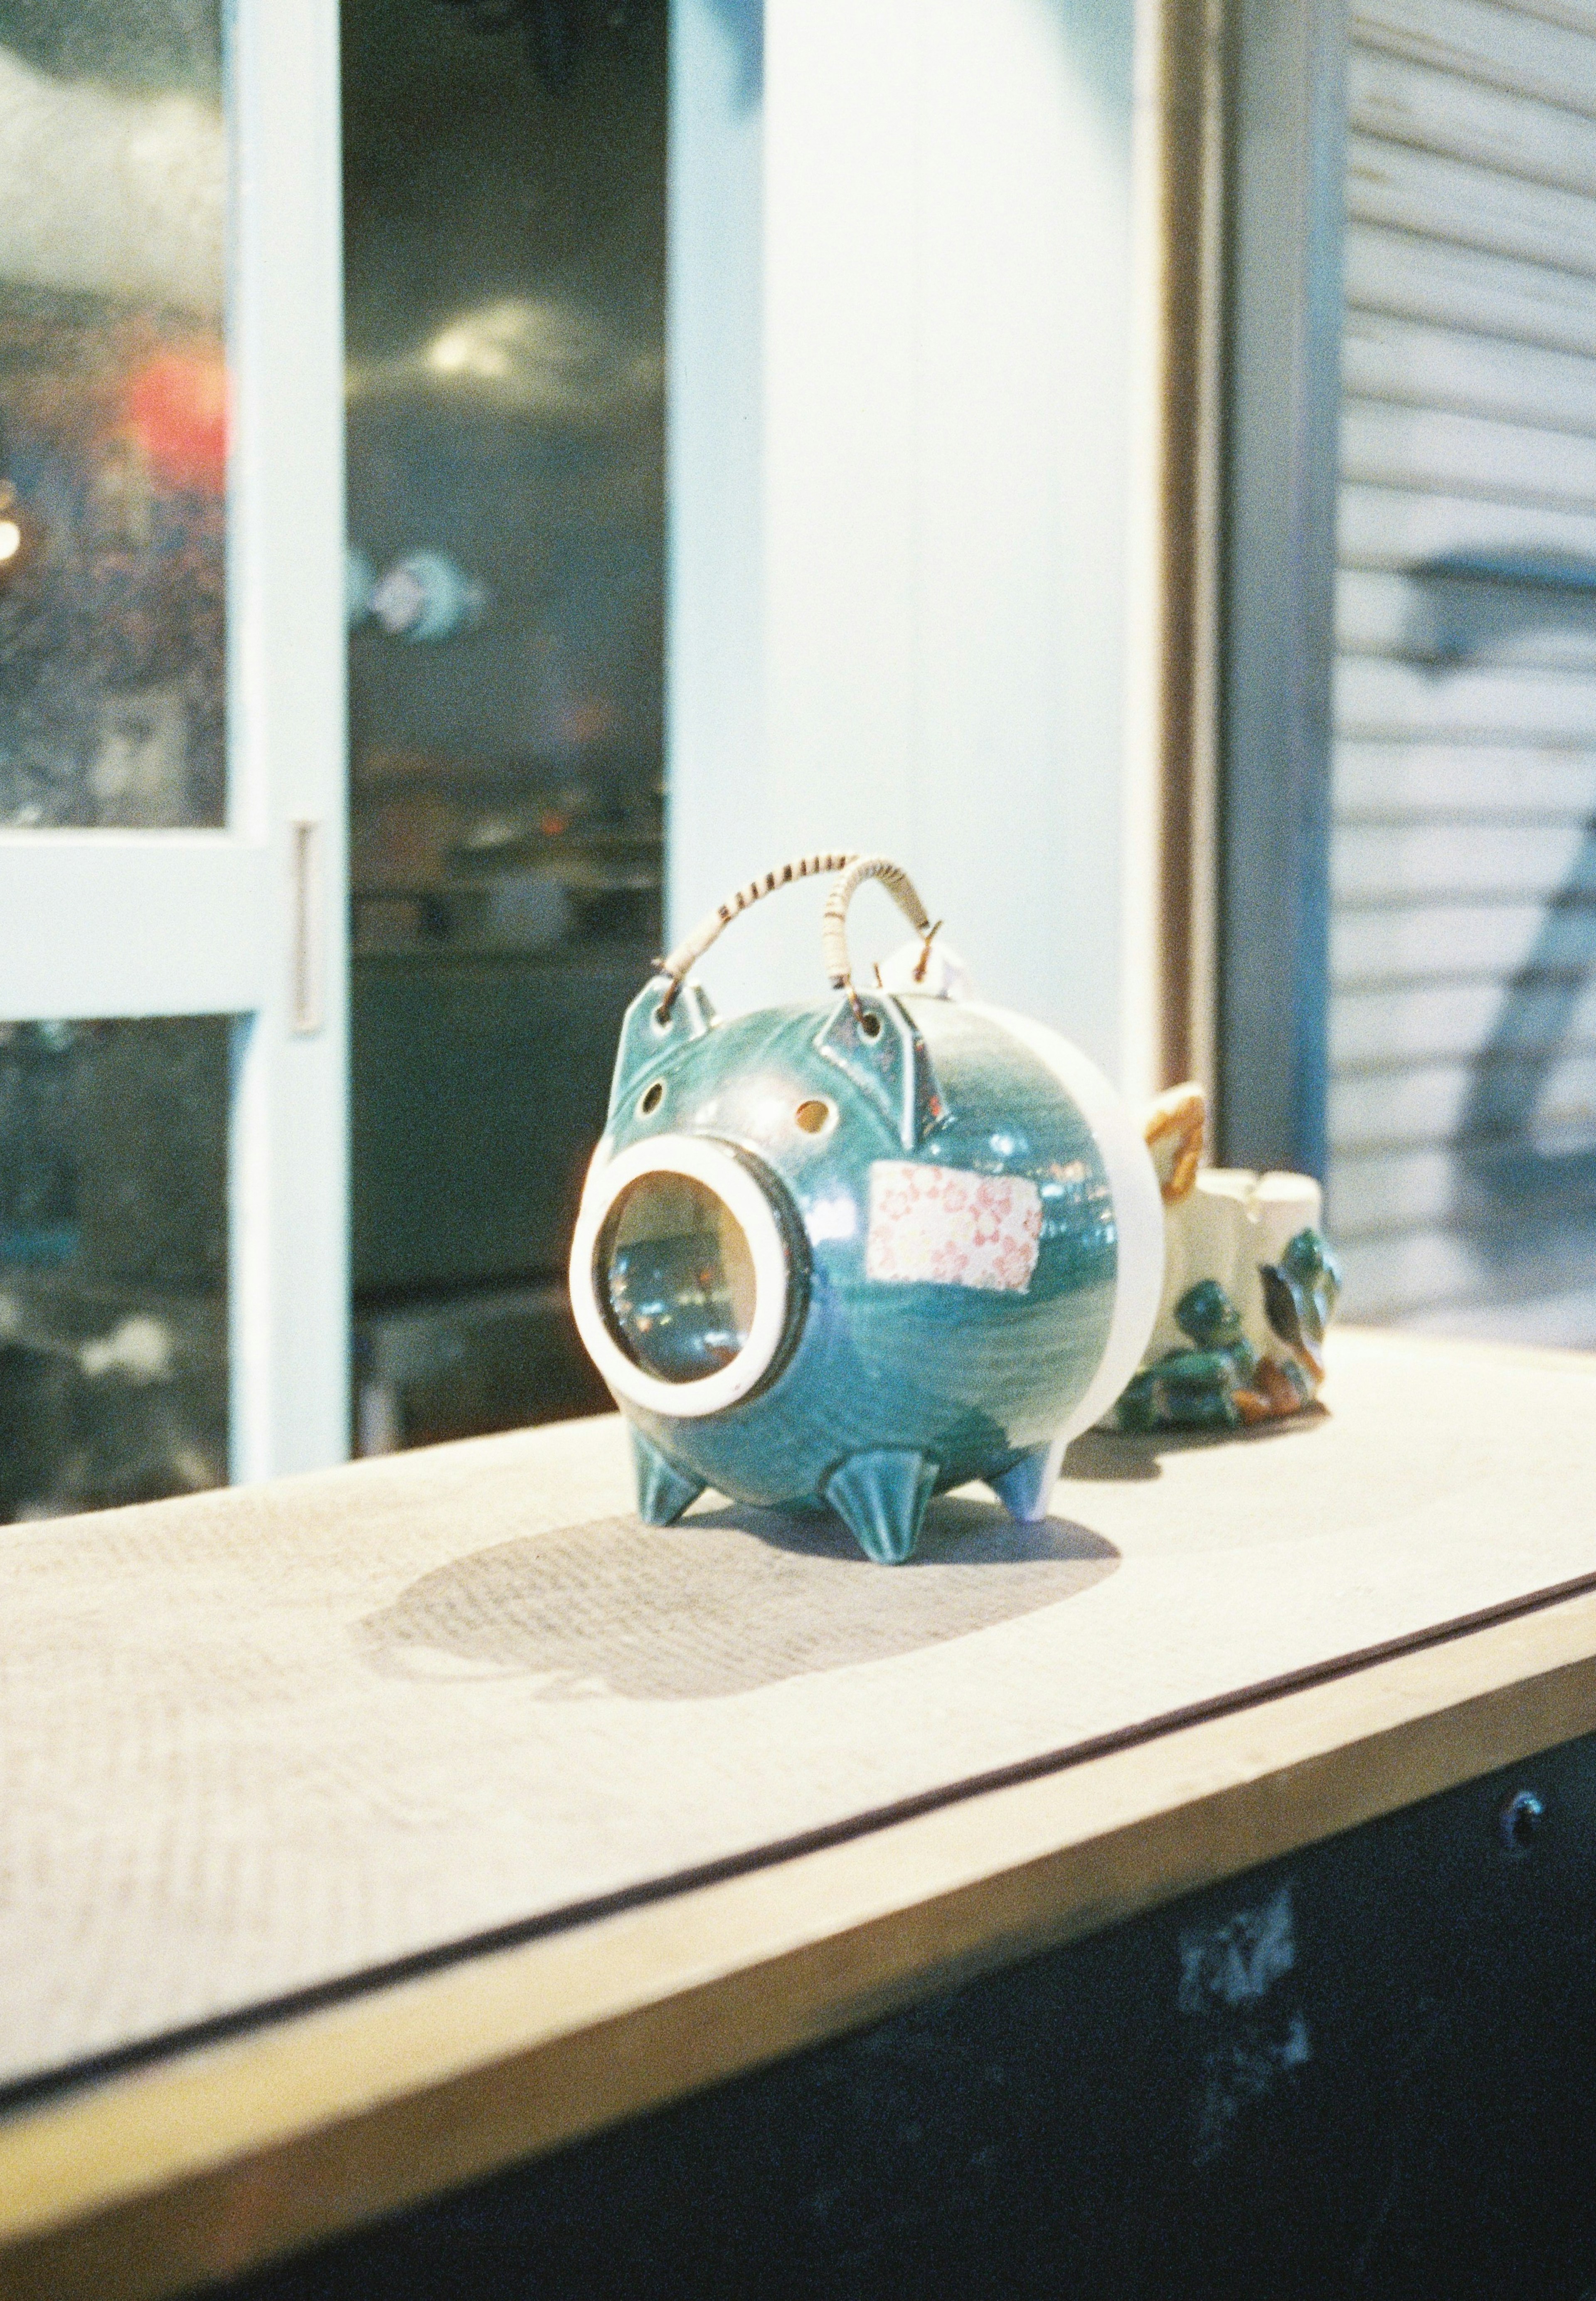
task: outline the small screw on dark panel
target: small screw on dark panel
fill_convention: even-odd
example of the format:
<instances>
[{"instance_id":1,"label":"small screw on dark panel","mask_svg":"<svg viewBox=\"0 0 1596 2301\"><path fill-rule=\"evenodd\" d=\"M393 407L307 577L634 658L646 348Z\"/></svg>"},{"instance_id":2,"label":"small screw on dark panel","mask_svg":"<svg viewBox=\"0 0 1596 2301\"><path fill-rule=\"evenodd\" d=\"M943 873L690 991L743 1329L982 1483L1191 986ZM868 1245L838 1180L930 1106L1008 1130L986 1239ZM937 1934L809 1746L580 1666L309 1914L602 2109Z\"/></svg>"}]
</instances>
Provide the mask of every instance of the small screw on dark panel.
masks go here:
<instances>
[{"instance_id":1,"label":"small screw on dark panel","mask_svg":"<svg viewBox=\"0 0 1596 2301\"><path fill-rule=\"evenodd\" d=\"M1503 1846L1509 1853L1521 1854L1527 1853L1540 1831L1545 1814L1544 1801L1533 1790L1524 1789L1517 1792L1503 1804L1499 1816L1499 1828Z\"/></svg>"}]
</instances>

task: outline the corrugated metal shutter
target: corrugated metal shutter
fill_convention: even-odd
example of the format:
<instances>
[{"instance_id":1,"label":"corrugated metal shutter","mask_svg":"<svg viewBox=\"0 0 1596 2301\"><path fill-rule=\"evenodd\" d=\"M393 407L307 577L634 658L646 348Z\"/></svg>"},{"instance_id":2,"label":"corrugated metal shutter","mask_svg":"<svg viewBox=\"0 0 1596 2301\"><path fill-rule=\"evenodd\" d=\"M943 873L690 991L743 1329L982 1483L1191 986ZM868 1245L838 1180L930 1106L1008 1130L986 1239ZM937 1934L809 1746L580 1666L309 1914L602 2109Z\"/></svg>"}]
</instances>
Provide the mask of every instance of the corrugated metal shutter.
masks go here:
<instances>
[{"instance_id":1,"label":"corrugated metal shutter","mask_svg":"<svg viewBox=\"0 0 1596 2301\"><path fill-rule=\"evenodd\" d=\"M1596 0L1354 0L1349 76L1345 325L1337 593L1329 1208L1349 1269L1348 1311L1463 1331L1596 1344Z\"/></svg>"}]
</instances>

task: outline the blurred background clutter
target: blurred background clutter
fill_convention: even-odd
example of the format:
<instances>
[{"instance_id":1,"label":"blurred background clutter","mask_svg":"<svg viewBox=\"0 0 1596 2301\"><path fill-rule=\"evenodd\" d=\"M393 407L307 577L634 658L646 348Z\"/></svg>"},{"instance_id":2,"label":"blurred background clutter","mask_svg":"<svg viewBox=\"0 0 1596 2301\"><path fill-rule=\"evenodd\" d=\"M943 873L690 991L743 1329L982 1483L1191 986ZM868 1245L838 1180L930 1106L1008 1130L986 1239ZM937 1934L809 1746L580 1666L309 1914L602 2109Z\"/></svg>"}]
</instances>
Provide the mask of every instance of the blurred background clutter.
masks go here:
<instances>
[{"instance_id":1,"label":"blurred background clutter","mask_svg":"<svg viewBox=\"0 0 1596 2301\"><path fill-rule=\"evenodd\" d=\"M1136 1093L1195 1073L1213 1083L1222 1159L1321 1173L1350 1318L1561 1346L1596 1347L1596 0L982 1L907 13L882 0L296 0L315 40L275 44L254 0L0 0L0 1519L73 1511L605 1407L568 1310L563 1267L623 1010L663 944L716 894L790 850L850 841L904 852L987 991L1060 1023ZM748 995L805 991L798 916L748 931Z\"/></svg>"},{"instance_id":2,"label":"blurred background clutter","mask_svg":"<svg viewBox=\"0 0 1596 2301\"><path fill-rule=\"evenodd\" d=\"M365 1452L606 1406L570 1320L563 1274L581 1177L602 1123L620 1018L663 941L666 13L662 0L581 9L495 9L471 0L349 0L342 13L349 569L352 1183L357 1438Z\"/></svg>"},{"instance_id":3,"label":"blurred background clutter","mask_svg":"<svg viewBox=\"0 0 1596 2301\"><path fill-rule=\"evenodd\" d=\"M0 9L0 826L19 831L222 825L227 782L225 197L221 34L217 10L101 4ZM0 1020L0 1517L50 1513L153 1497L221 1482L228 1466L227 1125L230 1025L223 1017Z\"/></svg>"},{"instance_id":4,"label":"blurred background clutter","mask_svg":"<svg viewBox=\"0 0 1596 2301\"><path fill-rule=\"evenodd\" d=\"M527 17L440 1L354 0L342 14L347 414L354 1443L370 1452L606 1404L570 1324L562 1271L581 1175L601 1124L618 1017L661 941L665 22L663 4ZM214 826L227 823L226 172L221 10L205 0L100 6L54 0L0 11L0 96L13 165L0 256L0 824L9 828ZM0 1023L0 1515L53 1512L218 1484L227 1477L229 1021L221 1016ZM16 146L18 123L50 170L43 188ZM119 214L133 163L144 206Z\"/></svg>"}]
</instances>

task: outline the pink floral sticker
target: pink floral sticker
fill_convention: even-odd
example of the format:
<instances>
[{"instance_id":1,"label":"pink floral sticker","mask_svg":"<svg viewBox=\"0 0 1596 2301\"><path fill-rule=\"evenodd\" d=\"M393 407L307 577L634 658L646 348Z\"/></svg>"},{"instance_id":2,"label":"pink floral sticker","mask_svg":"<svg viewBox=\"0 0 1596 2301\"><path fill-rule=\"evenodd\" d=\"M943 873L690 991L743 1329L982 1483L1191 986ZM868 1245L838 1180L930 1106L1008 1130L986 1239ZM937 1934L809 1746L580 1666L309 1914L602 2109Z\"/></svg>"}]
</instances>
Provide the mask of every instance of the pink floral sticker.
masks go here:
<instances>
[{"instance_id":1,"label":"pink floral sticker","mask_svg":"<svg viewBox=\"0 0 1596 2301\"><path fill-rule=\"evenodd\" d=\"M1025 1291L1034 1270L1040 1248L1042 1208L1037 1185L1024 1177L982 1176L973 1172L907 1161L877 1161L870 1168L870 1213L865 1270L871 1280L959 1285L991 1291Z\"/></svg>"}]
</instances>

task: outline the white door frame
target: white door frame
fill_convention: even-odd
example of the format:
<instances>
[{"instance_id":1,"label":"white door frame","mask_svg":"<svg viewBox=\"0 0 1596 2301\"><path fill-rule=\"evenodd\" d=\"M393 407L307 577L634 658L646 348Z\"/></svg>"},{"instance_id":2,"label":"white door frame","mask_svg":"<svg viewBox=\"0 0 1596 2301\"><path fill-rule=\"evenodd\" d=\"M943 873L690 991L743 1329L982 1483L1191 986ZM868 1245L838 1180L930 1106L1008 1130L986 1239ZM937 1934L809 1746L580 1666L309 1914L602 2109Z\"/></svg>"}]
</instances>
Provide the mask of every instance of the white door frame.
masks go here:
<instances>
[{"instance_id":1,"label":"white door frame","mask_svg":"<svg viewBox=\"0 0 1596 2301\"><path fill-rule=\"evenodd\" d=\"M232 220L228 338L232 397L228 506L229 820L226 831L0 832L0 1014L17 1019L228 1013L235 1017L230 1150L230 1324L232 1476L247 1480L341 1460L348 1452L347 849L341 222L337 0L238 0L229 13Z\"/></svg>"}]
</instances>

